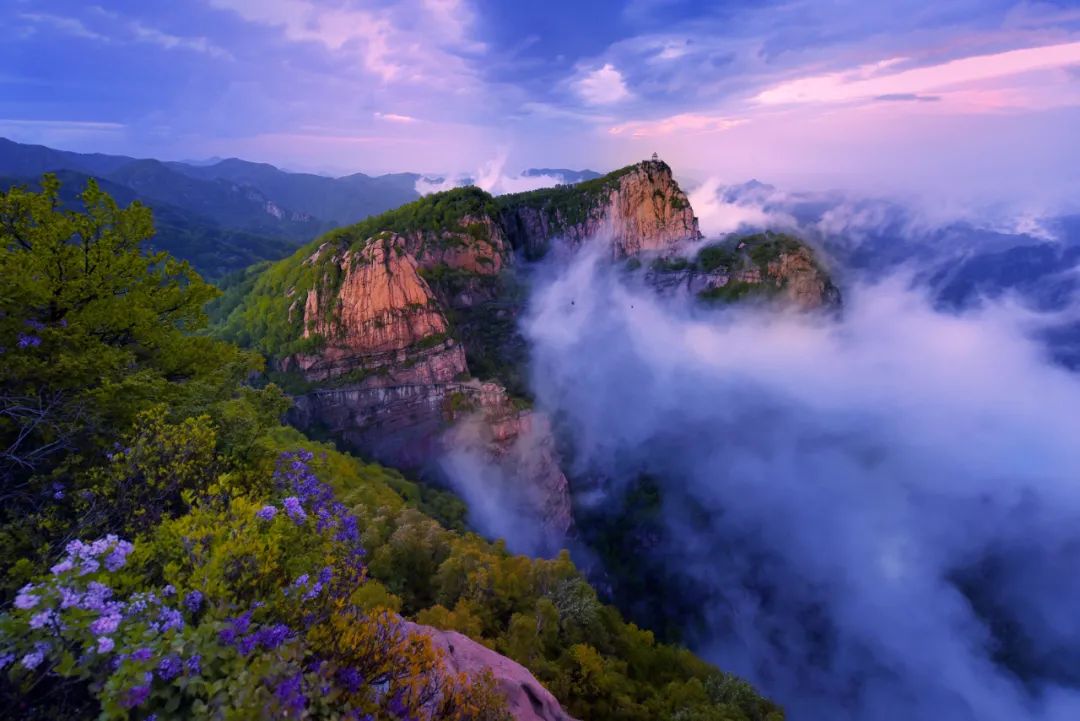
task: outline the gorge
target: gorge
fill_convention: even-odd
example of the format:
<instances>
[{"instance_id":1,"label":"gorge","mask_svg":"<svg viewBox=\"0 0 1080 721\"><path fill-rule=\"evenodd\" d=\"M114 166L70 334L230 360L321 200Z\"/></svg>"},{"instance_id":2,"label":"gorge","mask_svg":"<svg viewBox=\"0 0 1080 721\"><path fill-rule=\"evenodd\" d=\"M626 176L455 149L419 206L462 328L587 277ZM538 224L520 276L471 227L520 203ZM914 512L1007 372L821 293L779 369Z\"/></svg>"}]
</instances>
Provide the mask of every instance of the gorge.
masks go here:
<instances>
[{"instance_id":1,"label":"gorge","mask_svg":"<svg viewBox=\"0 0 1080 721\"><path fill-rule=\"evenodd\" d=\"M287 387L297 388L291 419L302 428L318 429L362 454L477 496L493 493L503 498L502 511L542 529L523 550L551 552L564 545L573 523L569 484L561 469L548 418L524 397L528 361L516 323L528 300L523 291L532 267L545 260L561 264L596 243L610 260L638 273L659 292L687 291L705 303L759 296L809 310L839 307L839 294L808 246L789 236L752 236L725 244L704 244L689 201L665 163L653 159L582 183L494 198L473 186L444 192L331 233L246 281L251 290L216 310L224 337L251 342L268 354ZM503 487L471 490L459 477L493 469L492 482ZM470 367L492 373L478 379Z\"/></svg>"}]
</instances>

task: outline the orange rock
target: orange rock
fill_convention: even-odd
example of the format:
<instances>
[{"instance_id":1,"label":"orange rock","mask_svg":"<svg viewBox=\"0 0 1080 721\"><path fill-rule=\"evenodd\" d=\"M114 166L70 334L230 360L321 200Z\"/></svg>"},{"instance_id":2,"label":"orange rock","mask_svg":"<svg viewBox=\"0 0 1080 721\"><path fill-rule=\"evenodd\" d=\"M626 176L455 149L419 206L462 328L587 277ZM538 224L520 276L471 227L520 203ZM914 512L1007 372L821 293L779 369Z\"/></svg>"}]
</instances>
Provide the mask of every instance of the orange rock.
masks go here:
<instances>
[{"instance_id":1,"label":"orange rock","mask_svg":"<svg viewBox=\"0 0 1080 721\"><path fill-rule=\"evenodd\" d=\"M506 700L510 714L515 721L575 721L561 707L558 701L525 667L510 659L455 631L444 631L432 627L406 622L407 633L425 635L430 637L434 646L445 651L446 670L456 673L478 674L487 669L491 671L500 692Z\"/></svg>"}]
</instances>

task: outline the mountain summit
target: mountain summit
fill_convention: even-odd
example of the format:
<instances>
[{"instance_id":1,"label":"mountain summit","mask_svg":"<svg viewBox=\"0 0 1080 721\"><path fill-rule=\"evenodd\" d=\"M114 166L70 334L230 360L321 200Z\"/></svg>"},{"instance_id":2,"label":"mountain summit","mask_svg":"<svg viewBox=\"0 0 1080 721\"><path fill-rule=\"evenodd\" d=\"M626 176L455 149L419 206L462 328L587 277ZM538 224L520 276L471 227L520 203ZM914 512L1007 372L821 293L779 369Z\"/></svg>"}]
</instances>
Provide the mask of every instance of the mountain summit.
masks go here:
<instances>
[{"instance_id":1,"label":"mountain summit","mask_svg":"<svg viewBox=\"0 0 1080 721\"><path fill-rule=\"evenodd\" d=\"M684 258L697 252L703 240L691 204L665 162L648 160L582 183L496 197L472 186L441 192L327 234L285 260L251 272L227 292L214 310L221 334L262 350L270 359L274 377L295 395L294 422L305 428L322 428L354 449L390 465L423 473L448 449L466 449L503 470L503 478L526 490L522 512L539 519L557 548L572 525L569 491L545 417L530 409L524 379L527 356L515 322L525 299L519 270L550 252L559 258L576 252L586 241L604 244L610 259L641 264L641 258L651 258L647 279L662 290L683 284L707 300L735 300L756 296L783 299L799 307L812 308L832 304L834 289L809 248L794 238L743 241L729 253L708 245L692 263Z\"/></svg>"}]
</instances>

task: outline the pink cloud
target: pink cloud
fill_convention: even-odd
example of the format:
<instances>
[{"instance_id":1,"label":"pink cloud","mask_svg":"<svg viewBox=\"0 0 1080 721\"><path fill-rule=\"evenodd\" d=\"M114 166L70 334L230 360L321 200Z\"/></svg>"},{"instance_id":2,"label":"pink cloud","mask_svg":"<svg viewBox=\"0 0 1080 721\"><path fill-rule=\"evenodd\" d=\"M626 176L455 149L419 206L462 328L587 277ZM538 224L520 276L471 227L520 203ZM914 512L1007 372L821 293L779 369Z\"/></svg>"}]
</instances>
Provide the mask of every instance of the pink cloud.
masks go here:
<instances>
[{"instance_id":1,"label":"pink cloud","mask_svg":"<svg viewBox=\"0 0 1080 721\"><path fill-rule=\"evenodd\" d=\"M406 124L411 123L418 122L417 118L408 115L392 113L375 112L373 116L377 119L390 122Z\"/></svg>"},{"instance_id":2,"label":"pink cloud","mask_svg":"<svg viewBox=\"0 0 1080 721\"><path fill-rule=\"evenodd\" d=\"M1080 63L1080 42L1075 42L1013 50L992 54L968 57L939 64L895 72L882 72L897 64L896 60L860 67L850 71L809 76L780 83L757 94L752 101L762 105L777 105L819 103L837 103L872 99L881 96L930 93L998 80L1030 72L1060 69Z\"/></svg>"},{"instance_id":3,"label":"pink cloud","mask_svg":"<svg viewBox=\"0 0 1080 721\"><path fill-rule=\"evenodd\" d=\"M687 134L721 132L745 123L746 119L722 116L691 113L683 113L652 121L630 121L611 127L608 131L611 135L637 137L654 137L682 133Z\"/></svg>"}]
</instances>

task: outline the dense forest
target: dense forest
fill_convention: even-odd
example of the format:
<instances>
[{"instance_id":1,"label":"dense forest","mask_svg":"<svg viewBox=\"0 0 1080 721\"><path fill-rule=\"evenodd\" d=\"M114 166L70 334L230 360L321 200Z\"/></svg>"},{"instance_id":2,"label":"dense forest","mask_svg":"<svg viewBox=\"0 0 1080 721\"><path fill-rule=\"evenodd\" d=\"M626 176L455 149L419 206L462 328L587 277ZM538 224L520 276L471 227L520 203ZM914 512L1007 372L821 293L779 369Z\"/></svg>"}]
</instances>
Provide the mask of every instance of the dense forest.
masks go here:
<instances>
[{"instance_id":1,"label":"dense forest","mask_svg":"<svg viewBox=\"0 0 1080 721\"><path fill-rule=\"evenodd\" d=\"M615 608L603 604L565 553L551 559L529 559L467 531L458 499L305 437L280 421L291 401L280 388L265 381L263 356L204 334L206 304L220 294L185 262L147 249L155 233L150 211L136 202L123 209L90 180L77 210L63 206L56 177L45 176L39 193L17 187L0 196L0 525L0 695L5 715L20 718L389 718L502 719L508 714L490 676L453 674L429 639L405 632L403 619L463 633L528 667L574 716L584 719L677 719L741 721L782 718L781 711L746 684L624 620Z\"/></svg>"}]
</instances>

